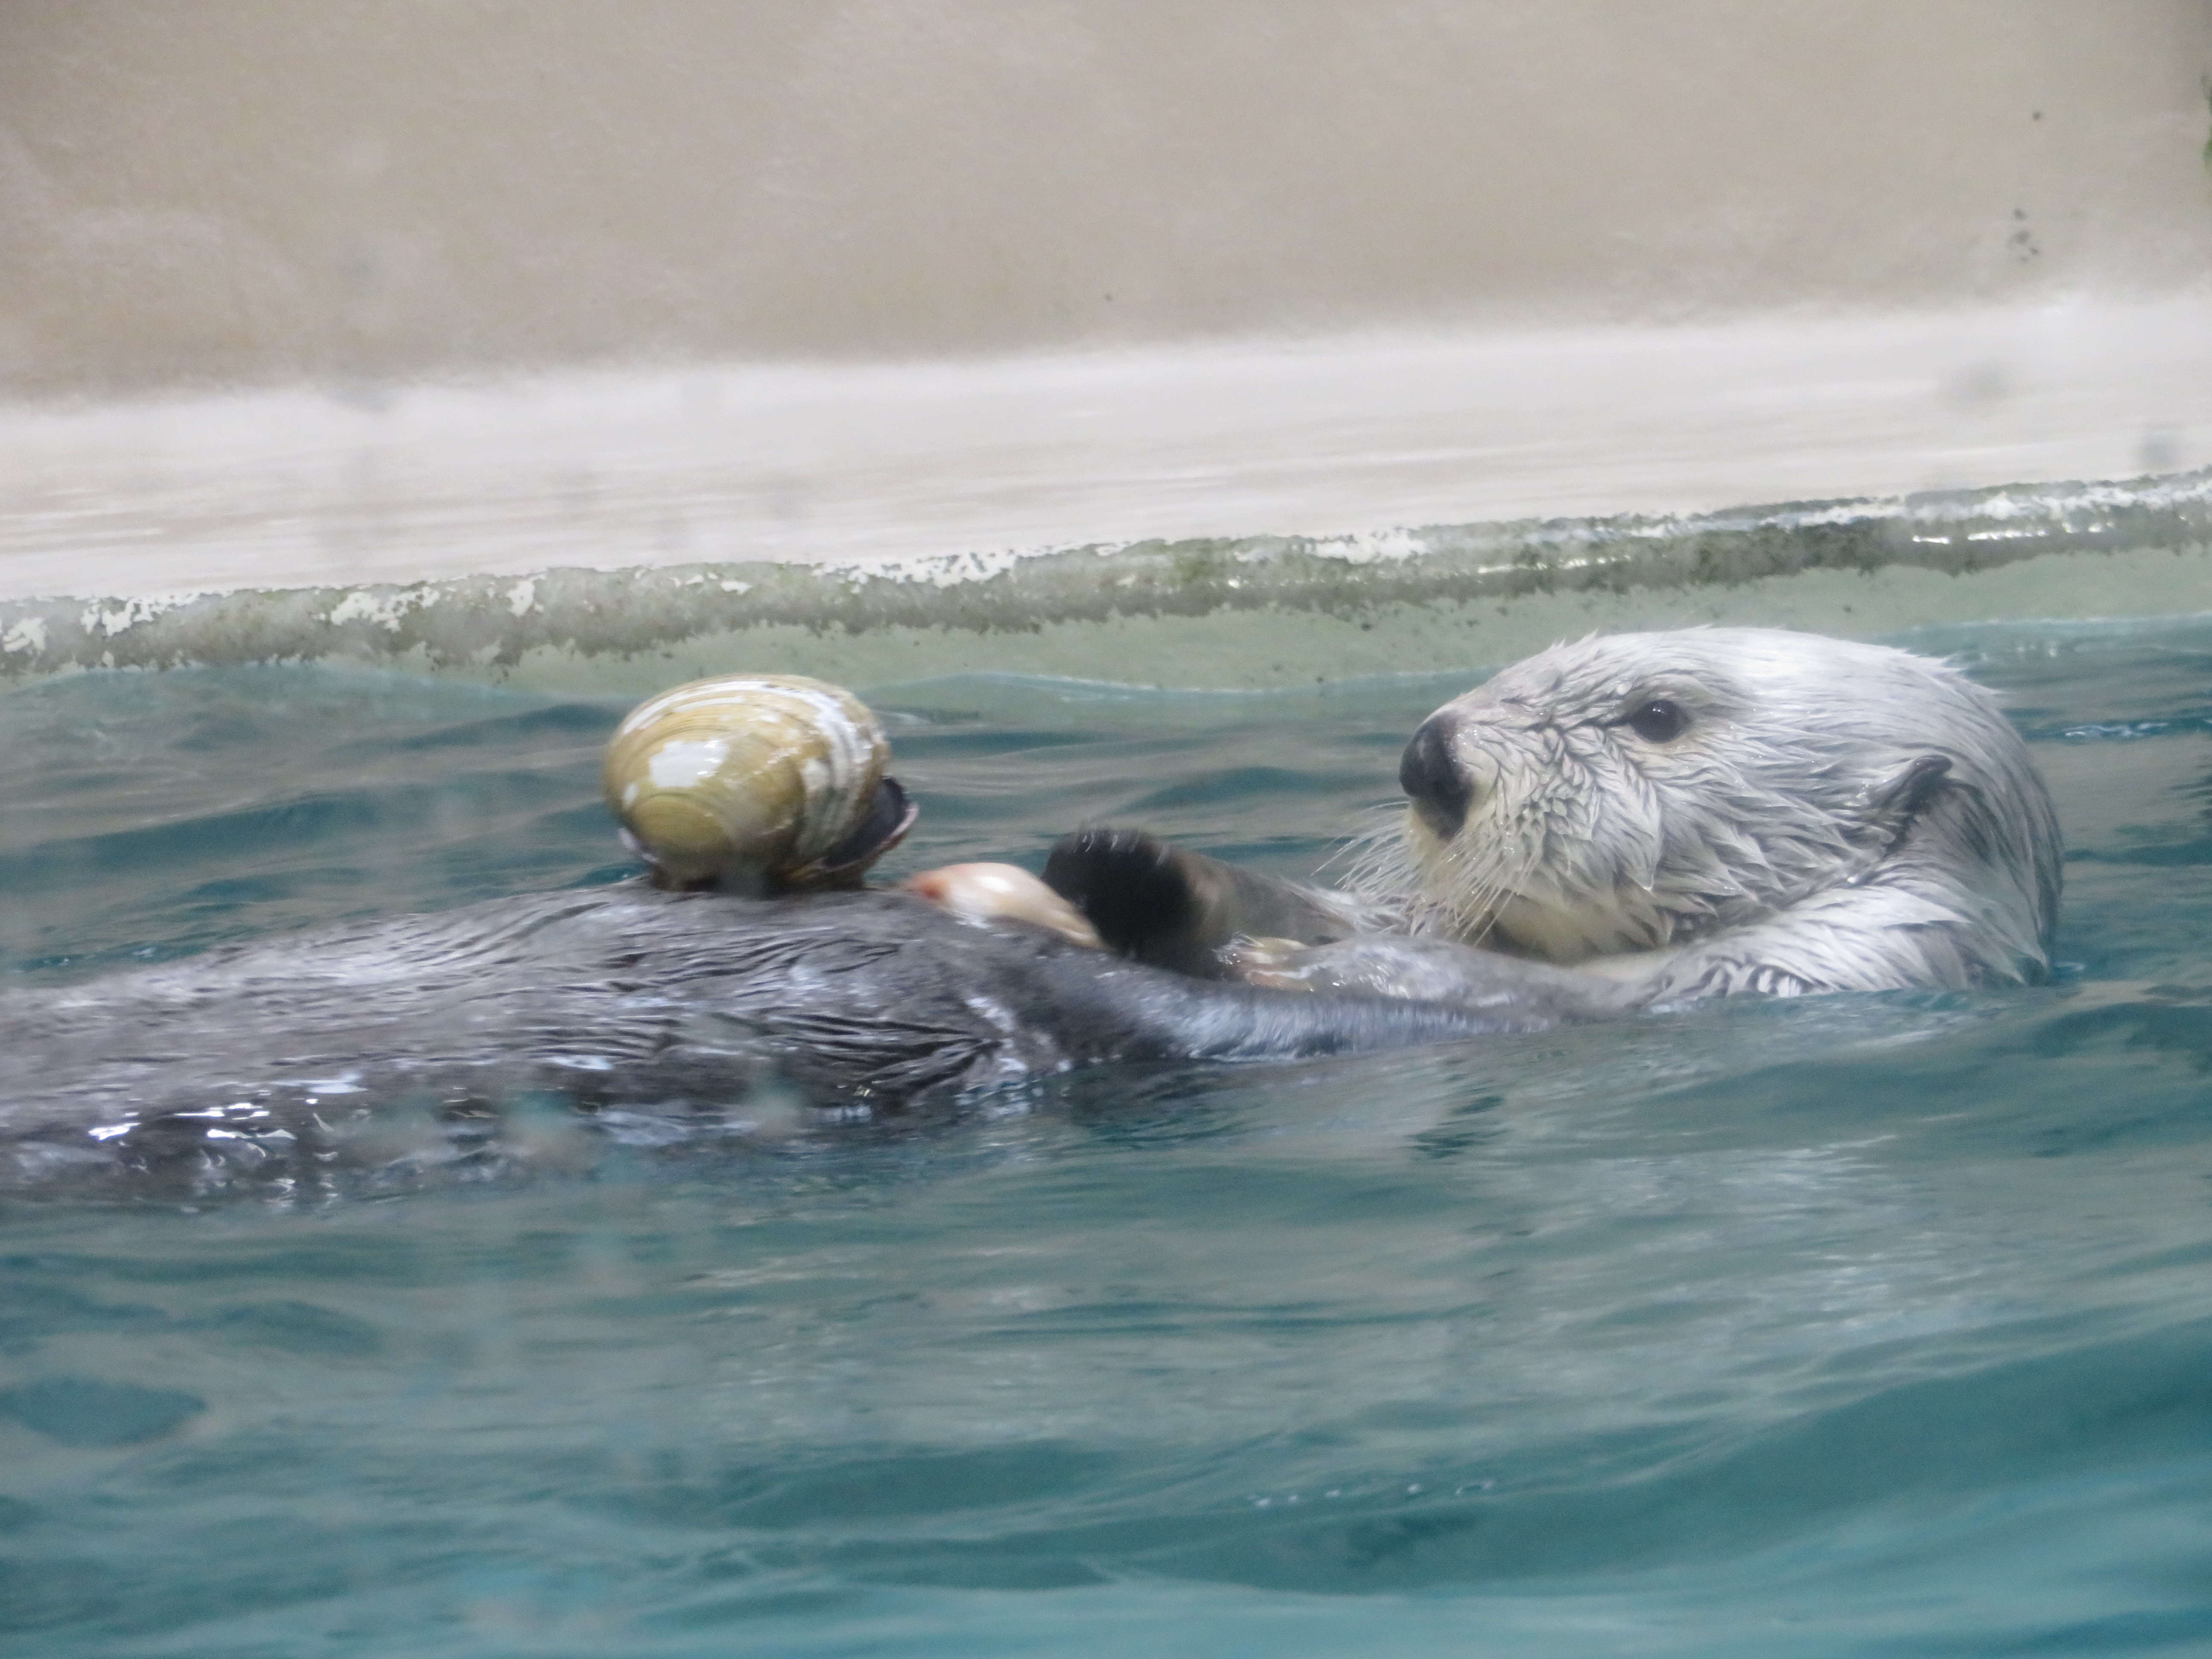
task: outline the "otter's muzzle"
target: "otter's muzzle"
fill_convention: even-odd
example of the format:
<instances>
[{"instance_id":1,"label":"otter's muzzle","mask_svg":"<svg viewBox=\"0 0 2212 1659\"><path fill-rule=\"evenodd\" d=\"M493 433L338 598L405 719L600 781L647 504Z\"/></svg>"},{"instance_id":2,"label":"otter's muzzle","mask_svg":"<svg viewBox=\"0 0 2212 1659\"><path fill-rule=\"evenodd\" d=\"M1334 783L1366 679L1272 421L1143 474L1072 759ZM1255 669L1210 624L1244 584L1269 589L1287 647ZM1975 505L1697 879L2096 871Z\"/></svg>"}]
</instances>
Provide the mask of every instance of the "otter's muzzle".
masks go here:
<instances>
[{"instance_id":1,"label":"otter's muzzle","mask_svg":"<svg viewBox=\"0 0 2212 1659\"><path fill-rule=\"evenodd\" d=\"M1401 787L1421 821L1441 840L1450 840L1461 829L1475 793L1473 780L1457 758L1455 741L1462 724L1459 716L1448 708L1431 715L1421 724L1403 751L1399 775Z\"/></svg>"}]
</instances>

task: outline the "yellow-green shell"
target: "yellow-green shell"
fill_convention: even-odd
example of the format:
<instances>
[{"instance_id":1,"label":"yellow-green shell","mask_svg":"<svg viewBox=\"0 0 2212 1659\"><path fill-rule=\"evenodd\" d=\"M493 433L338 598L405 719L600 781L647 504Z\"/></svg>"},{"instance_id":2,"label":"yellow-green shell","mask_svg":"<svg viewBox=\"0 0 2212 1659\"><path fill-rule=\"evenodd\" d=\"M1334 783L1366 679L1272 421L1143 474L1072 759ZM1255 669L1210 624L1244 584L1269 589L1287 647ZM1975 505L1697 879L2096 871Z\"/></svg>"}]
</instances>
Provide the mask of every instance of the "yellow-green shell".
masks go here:
<instances>
[{"instance_id":1,"label":"yellow-green shell","mask_svg":"<svg viewBox=\"0 0 2212 1659\"><path fill-rule=\"evenodd\" d=\"M607 799L638 850L677 885L714 884L757 893L803 882L810 867L854 832L870 811L888 762L889 744L870 709L840 687L799 676L750 676L699 680L658 695L633 710L618 726L606 750L603 776Z\"/></svg>"}]
</instances>

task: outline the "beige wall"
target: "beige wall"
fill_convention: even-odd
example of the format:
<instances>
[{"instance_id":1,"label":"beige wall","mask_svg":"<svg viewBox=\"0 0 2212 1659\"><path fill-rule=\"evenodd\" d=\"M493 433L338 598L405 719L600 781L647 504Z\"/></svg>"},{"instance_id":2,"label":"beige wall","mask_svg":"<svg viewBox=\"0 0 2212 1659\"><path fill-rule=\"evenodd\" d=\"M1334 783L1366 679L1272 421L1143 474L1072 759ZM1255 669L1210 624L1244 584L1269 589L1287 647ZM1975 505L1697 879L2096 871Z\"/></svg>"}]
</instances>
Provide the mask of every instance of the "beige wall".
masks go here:
<instances>
[{"instance_id":1,"label":"beige wall","mask_svg":"<svg viewBox=\"0 0 2212 1659\"><path fill-rule=\"evenodd\" d=\"M1808 303L1907 304L2197 285L2212 269L2212 183L2205 166L2212 7L2201 0L9 0L0 9L0 389L47 392L227 380L328 379L584 358L921 354L1411 323L1676 317Z\"/></svg>"}]
</instances>

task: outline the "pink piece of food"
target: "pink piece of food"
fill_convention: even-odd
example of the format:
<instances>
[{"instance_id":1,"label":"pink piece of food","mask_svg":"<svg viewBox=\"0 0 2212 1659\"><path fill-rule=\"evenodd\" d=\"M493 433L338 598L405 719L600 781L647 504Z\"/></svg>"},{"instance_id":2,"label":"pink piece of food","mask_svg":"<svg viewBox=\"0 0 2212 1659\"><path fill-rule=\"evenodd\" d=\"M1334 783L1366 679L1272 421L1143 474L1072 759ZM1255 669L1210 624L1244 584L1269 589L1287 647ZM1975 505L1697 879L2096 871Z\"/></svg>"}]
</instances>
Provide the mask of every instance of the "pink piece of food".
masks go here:
<instances>
[{"instance_id":1,"label":"pink piece of food","mask_svg":"<svg viewBox=\"0 0 2212 1659\"><path fill-rule=\"evenodd\" d=\"M979 922L1009 917L1046 927L1081 945L1103 949L1102 942L1083 915L1036 877L1018 866L999 863L968 863L939 867L915 874L901 884L902 890L921 896L963 920Z\"/></svg>"}]
</instances>

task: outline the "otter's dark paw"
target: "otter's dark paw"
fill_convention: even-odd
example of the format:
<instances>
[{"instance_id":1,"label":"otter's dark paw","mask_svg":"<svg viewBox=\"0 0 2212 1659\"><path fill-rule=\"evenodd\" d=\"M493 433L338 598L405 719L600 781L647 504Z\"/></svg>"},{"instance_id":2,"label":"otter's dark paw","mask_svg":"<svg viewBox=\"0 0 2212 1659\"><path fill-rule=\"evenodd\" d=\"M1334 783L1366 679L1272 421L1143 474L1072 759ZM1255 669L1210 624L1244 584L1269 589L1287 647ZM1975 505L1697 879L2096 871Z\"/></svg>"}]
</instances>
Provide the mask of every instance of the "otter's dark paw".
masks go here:
<instances>
[{"instance_id":1,"label":"otter's dark paw","mask_svg":"<svg viewBox=\"0 0 2212 1659\"><path fill-rule=\"evenodd\" d=\"M1193 937L1204 910L1188 854L1144 831L1092 826L1068 834L1052 851L1042 874L1045 883L1083 913L1108 947L1133 959L1186 972L1205 972L1210 965L1204 945Z\"/></svg>"}]
</instances>

